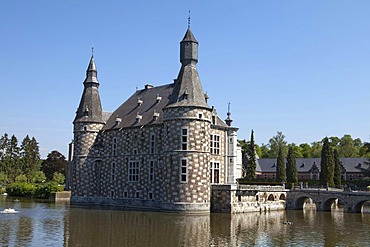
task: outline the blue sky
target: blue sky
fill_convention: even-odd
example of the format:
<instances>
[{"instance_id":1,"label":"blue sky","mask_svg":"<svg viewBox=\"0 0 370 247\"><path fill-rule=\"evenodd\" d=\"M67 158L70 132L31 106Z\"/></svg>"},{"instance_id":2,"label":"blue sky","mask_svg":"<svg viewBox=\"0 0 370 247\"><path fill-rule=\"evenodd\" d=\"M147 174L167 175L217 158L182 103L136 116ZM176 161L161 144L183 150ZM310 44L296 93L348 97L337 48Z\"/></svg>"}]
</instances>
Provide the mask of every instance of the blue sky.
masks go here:
<instances>
[{"instance_id":1,"label":"blue sky","mask_svg":"<svg viewBox=\"0 0 370 247\"><path fill-rule=\"evenodd\" d=\"M282 131L289 143L309 143L320 140L326 136L342 137L345 133L369 142L370 126L370 14L370 1L364 0L349 1L334 0L280 1L276 0L208 1L124 1L120 0L100 1L69 0L59 1L41 0L35 1L0 1L0 134L15 134L21 142L27 133L38 140L43 159L51 150L57 150L67 156L68 144L73 139L72 124L83 89L83 82L93 46L100 84L100 94L104 111L113 111L135 91L136 87L141 88L146 84L160 85L170 83L176 78L180 68L179 57L179 44L187 28L188 10L191 10L191 28L200 45L198 69L203 87L210 97L209 104L215 106L220 116L225 119L229 100L235 127L239 127L239 139L250 139L250 129L255 129L256 144L266 143L278 131Z\"/></svg>"}]
</instances>

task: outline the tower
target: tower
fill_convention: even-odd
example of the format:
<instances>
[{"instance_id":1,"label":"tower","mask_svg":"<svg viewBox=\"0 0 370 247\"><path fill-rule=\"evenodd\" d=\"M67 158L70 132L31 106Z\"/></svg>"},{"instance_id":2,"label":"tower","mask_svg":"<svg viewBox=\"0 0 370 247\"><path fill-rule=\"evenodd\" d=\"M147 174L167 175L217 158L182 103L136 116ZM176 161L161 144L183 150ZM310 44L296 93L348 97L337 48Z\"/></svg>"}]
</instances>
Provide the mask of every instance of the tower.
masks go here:
<instances>
[{"instance_id":1,"label":"tower","mask_svg":"<svg viewBox=\"0 0 370 247\"><path fill-rule=\"evenodd\" d=\"M212 109L208 106L200 81L196 66L198 59L198 42L195 38L189 25L184 37L180 43L180 57L181 67L177 78L174 82L172 94L169 97L169 101L167 105L164 109L164 133L169 137L165 143L165 159L164 180L165 187L164 209L168 204L169 209L182 210L186 210L209 211L210 201L209 158L209 141Z\"/></svg>"},{"instance_id":2,"label":"tower","mask_svg":"<svg viewBox=\"0 0 370 247\"><path fill-rule=\"evenodd\" d=\"M73 152L72 161L70 165L70 170L71 178L70 184L72 192L72 195L90 195L92 192L91 184L93 183L93 177L91 174L93 163L91 159L94 155L90 153L92 145L93 145L99 132L104 125L102 109L99 93L99 83L97 77L97 71L93 55L92 54L86 73L86 77L83 83L84 88L78 109L77 108L76 116L73 122L74 129Z\"/></svg>"}]
</instances>

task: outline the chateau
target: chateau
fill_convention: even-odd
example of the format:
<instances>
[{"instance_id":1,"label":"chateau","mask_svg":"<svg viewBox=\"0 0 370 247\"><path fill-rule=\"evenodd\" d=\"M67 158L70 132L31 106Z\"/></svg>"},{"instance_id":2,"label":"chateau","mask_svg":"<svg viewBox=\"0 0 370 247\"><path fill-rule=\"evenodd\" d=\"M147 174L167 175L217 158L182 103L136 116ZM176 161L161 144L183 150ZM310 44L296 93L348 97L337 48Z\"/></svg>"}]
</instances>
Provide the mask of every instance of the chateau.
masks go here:
<instances>
[{"instance_id":1,"label":"chateau","mask_svg":"<svg viewBox=\"0 0 370 247\"><path fill-rule=\"evenodd\" d=\"M241 169L242 165L241 150L237 143L237 128L233 127L229 112L225 122L218 116L215 108L208 105L208 95L203 92L196 65L198 61L198 43L189 26L180 44L180 58L181 66L177 79L172 83L160 86L145 85L143 89L137 91L112 113L103 112L98 88L97 69L92 55L83 84L84 88L78 109L73 124L74 138L70 146L70 159L67 177L67 187L72 191L71 204L90 204L119 206L125 208L156 210L209 212L211 205L211 184L235 184L237 178L241 178Z\"/></svg>"}]
</instances>

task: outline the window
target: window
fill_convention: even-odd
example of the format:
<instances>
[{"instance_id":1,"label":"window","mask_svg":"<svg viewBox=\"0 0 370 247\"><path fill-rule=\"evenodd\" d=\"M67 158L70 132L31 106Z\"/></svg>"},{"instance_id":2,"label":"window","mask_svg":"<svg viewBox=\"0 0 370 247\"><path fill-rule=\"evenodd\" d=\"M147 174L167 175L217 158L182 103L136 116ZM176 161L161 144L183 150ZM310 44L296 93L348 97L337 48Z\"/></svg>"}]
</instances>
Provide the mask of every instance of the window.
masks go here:
<instances>
[{"instance_id":1,"label":"window","mask_svg":"<svg viewBox=\"0 0 370 247\"><path fill-rule=\"evenodd\" d=\"M117 138L114 137L112 140L112 153L114 156L117 155Z\"/></svg>"},{"instance_id":2,"label":"window","mask_svg":"<svg viewBox=\"0 0 370 247\"><path fill-rule=\"evenodd\" d=\"M201 113L199 113L198 116L199 119L202 119L203 118L203 114Z\"/></svg>"},{"instance_id":3,"label":"window","mask_svg":"<svg viewBox=\"0 0 370 247\"><path fill-rule=\"evenodd\" d=\"M150 137L150 154L154 154L156 151L156 145L155 138L155 134L151 134Z\"/></svg>"},{"instance_id":4,"label":"window","mask_svg":"<svg viewBox=\"0 0 370 247\"><path fill-rule=\"evenodd\" d=\"M140 192L138 190L135 194L136 199L140 199Z\"/></svg>"},{"instance_id":5,"label":"window","mask_svg":"<svg viewBox=\"0 0 370 247\"><path fill-rule=\"evenodd\" d=\"M148 198L149 200L153 200L154 196L153 198L153 193L151 192L148 193Z\"/></svg>"},{"instance_id":6,"label":"window","mask_svg":"<svg viewBox=\"0 0 370 247\"><path fill-rule=\"evenodd\" d=\"M216 122L216 117L214 116L212 116L212 124L214 124L215 126Z\"/></svg>"},{"instance_id":7,"label":"window","mask_svg":"<svg viewBox=\"0 0 370 247\"><path fill-rule=\"evenodd\" d=\"M181 150L187 150L188 148L188 129L186 128L182 128L181 131Z\"/></svg>"},{"instance_id":8,"label":"window","mask_svg":"<svg viewBox=\"0 0 370 247\"><path fill-rule=\"evenodd\" d=\"M124 198L128 198L128 192L126 191L124 191Z\"/></svg>"},{"instance_id":9,"label":"window","mask_svg":"<svg viewBox=\"0 0 370 247\"><path fill-rule=\"evenodd\" d=\"M138 154L138 149L137 148L133 148L133 153L134 155Z\"/></svg>"},{"instance_id":10,"label":"window","mask_svg":"<svg viewBox=\"0 0 370 247\"><path fill-rule=\"evenodd\" d=\"M187 159L181 159L180 177L180 182L187 182L187 176L188 170Z\"/></svg>"},{"instance_id":11,"label":"window","mask_svg":"<svg viewBox=\"0 0 370 247\"><path fill-rule=\"evenodd\" d=\"M111 190L110 195L110 197L114 197L114 192L115 191Z\"/></svg>"},{"instance_id":12,"label":"window","mask_svg":"<svg viewBox=\"0 0 370 247\"><path fill-rule=\"evenodd\" d=\"M151 160L149 166L149 181L154 181L154 167L155 161L153 160Z\"/></svg>"},{"instance_id":13,"label":"window","mask_svg":"<svg viewBox=\"0 0 370 247\"><path fill-rule=\"evenodd\" d=\"M219 178L220 174L219 172L220 166L219 162L211 162L211 174L210 172L211 178L211 183L219 183Z\"/></svg>"},{"instance_id":14,"label":"window","mask_svg":"<svg viewBox=\"0 0 370 247\"><path fill-rule=\"evenodd\" d=\"M111 168L111 181L115 181L115 177L116 163L112 163Z\"/></svg>"},{"instance_id":15,"label":"window","mask_svg":"<svg viewBox=\"0 0 370 247\"><path fill-rule=\"evenodd\" d=\"M210 139L210 150L211 154L218 154L216 155L220 154L220 137L219 135L215 135L211 134Z\"/></svg>"},{"instance_id":16,"label":"window","mask_svg":"<svg viewBox=\"0 0 370 247\"><path fill-rule=\"evenodd\" d=\"M129 170L128 175L129 173L128 178L129 182L138 182L139 180L139 161L130 161L129 164Z\"/></svg>"}]
</instances>

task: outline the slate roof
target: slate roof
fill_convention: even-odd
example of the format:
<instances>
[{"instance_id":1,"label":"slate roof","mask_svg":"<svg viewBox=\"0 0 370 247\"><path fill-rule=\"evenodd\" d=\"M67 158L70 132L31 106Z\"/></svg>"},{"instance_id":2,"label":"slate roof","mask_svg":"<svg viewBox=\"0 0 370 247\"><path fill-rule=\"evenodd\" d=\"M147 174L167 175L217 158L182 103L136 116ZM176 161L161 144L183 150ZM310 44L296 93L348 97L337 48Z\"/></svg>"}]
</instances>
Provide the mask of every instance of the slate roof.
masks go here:
<instances>
[{"instance_id":1,"label":"slate roof","mask_svg":"<svg viewBox=\"0 0 370 247\"><path fill-rule=\"evenodd\" d=\"M163 108L167 105L169 100L168 97L172 93L174 84L168 84L163 86L153 87L148 87L148 86L144 89L136 91L133 95L112 113L105 126L104 126L103 130L119 128L123 128L140 126L150 124L158 124L163 122ZM154 118L155 112L158 117L156 120Z\"/></svg>"},{"instance_id":2,"label":"slate roof","mask_svg":"<svg viewBox=\"0 0 370 247\"><path fill-rule=\"evenodd\" d=\"M181 43L184 42L193 42L198 43L198 42L195 38L190 28L188 28L185 34L183 39L182 39Z\"/></svg>"},{"instance_id":3,"label":"slate roof","mask_svg":"<svg viewBox=\"0 0 370 247\"><path fill-rule=\"evenodd\" d=\"M93 122L104 123L102 116L102 110L100 98L98 89L99 83L97 77L97 72L93 55L90 60L89 65L86 72L86 77L84 81L84 88L80 103L76 113L76 116L74 122Z\"/></svg>"},{"instance_id":4,"label":"slate roof","mask_svg":"<svg viewBox=\"0 0 370 247\"><path fill-rule=\"evenodd\" d=\"M361 172L361 170L357 168L359 164L360 164L362 168L366 168L368 166L363 163L368 161L368 159L366 158L340 158L340 162L341 161L343 166L346 170L348 172ZM300 172L309 172L315 162L320 171L320 165L321 159L319 158L297 158L296 161L297 167L297 171ZM261 158L263 159L259 159L259 162L262 172L276 172L276 165L277 159L275 158Z\"/></svg>"},{"instance_id":5,"label":"slate roof","mask_svg":"<svg viewBox=\"0 0 370 247\"><path fill-rule=\"evenodd\" d=\"M202 88L198 73L195 65L190 64L182 66L179 73L178 77L175 81L173 92L168 103L168 107L188 106L194 106L199 107L210 108L207 103Z\"/></svg>"}]
</instances>

